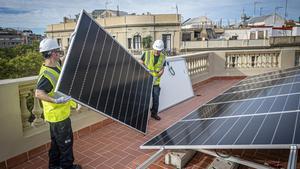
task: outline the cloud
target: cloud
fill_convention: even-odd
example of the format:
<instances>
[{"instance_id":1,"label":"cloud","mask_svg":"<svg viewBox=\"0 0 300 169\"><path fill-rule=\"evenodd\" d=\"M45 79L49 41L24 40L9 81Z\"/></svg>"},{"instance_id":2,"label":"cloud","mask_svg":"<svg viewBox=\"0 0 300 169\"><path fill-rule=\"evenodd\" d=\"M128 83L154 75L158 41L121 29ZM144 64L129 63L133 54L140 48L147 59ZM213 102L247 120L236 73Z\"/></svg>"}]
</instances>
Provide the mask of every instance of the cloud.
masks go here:
<instances>
[{"instance_id":1,"label":"cloud","mask_svg":"<svg viewBox=\"0 0 300 169\"><path fill-rule=\"evenodd\" d=\"M24 14L29 12L31 12L26 10L13 8L4 7L0 7L0 14Z\"/></svg>"},{"instance_id":2,"label":"cloud","mask_svg":"<svg viewBox=\"0 0 300 169\"><path fill-rule=\"evenodd\" d=\"M71 16L73 17L83 9L90 12L96 9L105 9L105 4L106 0L74 0L70 1L66 0L0 0L1 7L0 8L0 26L5 27L43 28L45 29L47 25L62 22L64 16ZM108 0L107 8L116 10L118 4L120 10L132 13L142 14L148 12L154 14L171 13L176 14L176 3L178 7L178 13L183 15L184 19L201 16L205 15L214 21L218 21L222 18L225 20L235 20L239 21L243 8L248 15L253 16L254 0L197 0L163 0L165 1L157 0ZM259 11L260 7L263 7L263 14L269 14L273 12L276 6L284 6L286 1L280 0L257 0L261 2L257 6L257 14ZM296 19L300 16L299 10L300 8L300 4L299 0L288 0L288 14L289 18ZM284 9L280 9L279 12L282 16L284 13Z\"/></svg>"}]
</instances>

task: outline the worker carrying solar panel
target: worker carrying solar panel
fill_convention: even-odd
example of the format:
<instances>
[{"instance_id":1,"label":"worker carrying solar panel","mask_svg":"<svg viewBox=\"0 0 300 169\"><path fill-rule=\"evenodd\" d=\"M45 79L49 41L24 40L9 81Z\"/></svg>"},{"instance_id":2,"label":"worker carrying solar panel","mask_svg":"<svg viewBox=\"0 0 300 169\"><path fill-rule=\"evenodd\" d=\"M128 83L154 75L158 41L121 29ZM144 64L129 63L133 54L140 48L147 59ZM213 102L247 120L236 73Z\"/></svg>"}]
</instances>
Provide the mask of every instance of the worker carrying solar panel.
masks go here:
<instances>
[{"instance_id":1,"label":"worker carrying solar panel","mask_svg":"<svg viewBox=\"0 0 300 169\"><path fill-rule=\"evenodd\" d=\"M164 48L164 44L162 40L156 40L153 45L153 50L148 50L143 53L141 58L140 63L146 66L149 71L154 78L152 93L152 100L151 117L155 119L155 120L159 120L161 119L158 115L159 100L160 90L161 90L160 85L160 79L164 72L164 67L166 64L166 57L163 53L162 51Z\"/></svg>"},{"instance_id":2,"label":"worker carrying solar panel","mask_svg":"<svg viewBox=\"0 0 300 169\"><path fill-rule=\"evenodd\" d=\"M61 71L61 67L62 61L59 53L60 51L60 47L56 40L46 38L40 42L40 51L44 58L44 63L41 67L37 84L37 88L35 92L35 96L42 101L43 106L44 118L50 125L51 147L49 151L49 169L57 169L62 168L67 169L81 169L81 166L73 164L74 160L73 153L73 134L71 124L70 115L70 111L71 107L76 107L77 105L75 102L70 100L72 98L69 96L63 96L54 91Z\"/></svg>"}]
</instances>

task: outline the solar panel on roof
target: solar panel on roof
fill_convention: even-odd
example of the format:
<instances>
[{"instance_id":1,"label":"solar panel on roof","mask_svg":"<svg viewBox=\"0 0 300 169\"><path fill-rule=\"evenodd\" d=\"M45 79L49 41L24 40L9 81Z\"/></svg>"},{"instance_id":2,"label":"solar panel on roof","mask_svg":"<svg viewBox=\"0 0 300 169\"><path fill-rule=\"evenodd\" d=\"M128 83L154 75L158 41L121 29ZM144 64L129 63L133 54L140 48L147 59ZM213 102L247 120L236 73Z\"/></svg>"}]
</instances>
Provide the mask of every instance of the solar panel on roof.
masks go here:
<instances>
[{"instance_id":1,"label":"solar panel on roof","mask_svg":"<svg viewBox=\"0 0 300 169\"><path fill-rule=\"evenodd\" d=\"M237 86L249 83L253 83L258 82L265 80L275 79L276 78L280 78L297 74L299 74L300 68L299 66L295 67L294 67L282 70L270 72L257 75L249 77L243 80L236 85Z\"/></svg>"},{"instance_id":2,"label":"solar panel on roof","mask_svg":"<svg viewBox=\"0 0 300 169\"><path fill-rule=\"evenodd\" d=\"M208 102L208 104L216 104L221 103L232 102L240 100L244 100L255 99L263 97L265 98L282 95L287 95L300 93L300 83L292 83L288 84L285 84L280 86L276 86L267 88L263 88L254 90L245 91L233 93L225 93Z\"/></svg>"},{"instance_id":3,"label":"solar panel on roof","mask_svg":"<svg viewBox=\"0 0 300 169\"><path fill-rule=\"evenodd\" d=\"M289 113L267 114L252 116L240 116L224 118L209 119L189 121L182 120L151 140L144 144L141 148L150 149L155 148L187 149L199 149L203 148L207 149L228 148L232 149L241 148L251 148L255 149L264 148L268 149L269 148L289 148L291 144L300 144L300 112L287 112Z\"/></svg>"},{"instance_id":4,"label":"solar panel on roof","mask_svg":"<svg viewBox=\"0 0 300 169\"><path fill-rule=\"evenodd\" d=\"M286 84L296 83L300 83L300 75L296 75L298 76L293 76L284 78L271 80L262 82L247 84L240 86L235 86L225 92L226 93L240 92L242 91L253 90L262 88L266 88L276 86L280 86Z\"/></svg>"},{"instance_id":5,"label":"solar panel on roof","mask_svg":"<svg viewBox=\"0 0 300 169\"><path fill-rule=\"evenodd\" d=\"M250 100L245 100L233 102L209 105L205 105L201 107L184 118L183 120L192 120L196 119L221 118L225 117L241 115L242 116L258 114L266 114L270 113L281 112L300 111L300 94L293 94L295 95L281 96L277 96L266 98L261 98Z\"/></svg>"},{"instance_id":6,"label":"solar panel on roof","mask_svg":"<svg viewBox=\"0 0 300 169\"><path fill-rule=\"evenodd\" d=\"M192 112L180 121L147 142L140 148L144 149L158 149L162 148L169 149L234 149L238 148L245 149L263 149L278 148L276 149L289 148L291 144L300 145L300 84L296 80L300 72L296 71L295 77L288 84L284 84L277 86L273 82L273 87L263 88L247 91L241 91L237 93L226 93L219 96ZM287 71L295 70L297 68L291 68ZM257 78L256 83L259 83L260 78ZM249 84L248 88L255 88ZM278 74L287 72L283 70ZM272 77L277 79L277 76Z\"/></svg>"},{"instance_id":7,"label":"solar panel on roof","mask_svg":"<svg viewBox=\"0 0 300 169\"><path fill-rule=\"evenodd\" d=\"M75 36L71 43L63 69L59 79L57 91L70 96L78 102L94 110L144 133L146 132L148 117L148 113L152 87L152 76L113 38L99 25L84 11L82 11L77 24L75 32Z\"/></svg>"}]
</instances>

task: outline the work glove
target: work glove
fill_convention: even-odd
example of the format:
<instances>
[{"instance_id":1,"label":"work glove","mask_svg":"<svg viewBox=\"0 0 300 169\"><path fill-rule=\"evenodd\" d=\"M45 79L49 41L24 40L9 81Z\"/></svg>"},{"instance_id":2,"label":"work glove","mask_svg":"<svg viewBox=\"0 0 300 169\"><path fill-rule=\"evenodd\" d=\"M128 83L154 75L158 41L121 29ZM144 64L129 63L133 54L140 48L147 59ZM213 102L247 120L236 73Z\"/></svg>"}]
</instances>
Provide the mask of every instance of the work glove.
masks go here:
<instances>
[{"instance_id":1,"label":"work glove","mask_svg":"<svg viewBox=\"0 0 300 169\"><path fill-rule=\"evenodd\" d=\"M68 102L71 98L71 96L63 96L61 97L60 97L54 100L55 103L58 104L64 103Z\"/></svg>"},{"instance_id":2,"label":"work glove","mask_svg":"<svg viewBox=\"0 0 300 169\"><path fill-rule=\"evenodd\" d=\"M153 84L157 79L157 77L153 77Z\"/></svg>"},{"instance_id":3,"label":"work glove","mask_svg":"<svg viewBox=\"0 0 300 169\"><path fill-rule=\"evenodd\" d=\"M76 112L77 110L77 112L81 110L82 106L83 105L77 104Z\"/></svg>"}]
</instances>

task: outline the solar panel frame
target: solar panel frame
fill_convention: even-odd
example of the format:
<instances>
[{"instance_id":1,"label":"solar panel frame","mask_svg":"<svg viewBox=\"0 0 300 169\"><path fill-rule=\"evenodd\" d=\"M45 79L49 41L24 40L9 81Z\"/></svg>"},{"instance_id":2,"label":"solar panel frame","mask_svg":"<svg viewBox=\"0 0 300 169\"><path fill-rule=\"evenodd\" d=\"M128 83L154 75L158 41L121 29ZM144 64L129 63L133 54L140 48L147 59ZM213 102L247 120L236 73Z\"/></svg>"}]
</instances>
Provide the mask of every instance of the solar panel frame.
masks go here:
<instances>
[{"instance_id":1,"label":"solar panel frame","mask_svg":"<svg viewBox=\"0 0 300 169\"><path fill-rule=\"evenodd\" d=\"M287 77L289 78L277 79L264 82L251 84L240 86L235 86L225 92L224 93L224 94L233 93L248 91L253 90L261 89L265 88L269 88L277 86L281 86L287 84L289 84L300 83L300 75L296 75L298 76Z\"/></svg>"},{"instance_id":2,"label":"solar panel frame","mask_svg":"<svg viewBox=\"0 0 300 169\"><path fill-rule=\"evenodd\" d=\"M189 120L191 121L195 119L205 119L220 118L247 115L261 114L265 114L277 112L283 112L300 111L300 94L294 94L296 95L278 96L262 99L248 100L244 101L240 101L229 103L220 104L206 105L201 106L200 108L194 111L188 115L185 118L181 119L187 121ZM275 104L281 99L285 99L283 100L285 104L282 108L282 110L275 109L281 104ZM251 112L248 110L255 110L255 112Z\"/></svg>"},{"instance_id":3,"label":"solar panel frame","mask_svg":"<svg viewBox=\"0 0 300 169\"><path fill-rule=\"evenodd\" d=\"M171 126L161 133L155 136L144 144L139 147L142 149L162 149L160 148L169 149L289 149L291 144L295 145L300 146L300 111L294 112L279 113L269 114L265 114L250 116L242 116L230 117L223 119L209 119L190 121L181 121ZM266 135L262 136L260 135L265 134L261 132L262 129L267 131L268 127L262 128L263 125L265 125L264 121L268 118L278 117L278 122L276 123L272 120L267 120L272 124L276 124L272 138L269 137L269 141L277 143L275 144L265 144L259 143L258 139L265 139ZM292 134L286 132L282 129L281 125L290 125L289 127L293 126L294 131L293 136L289 136L293 143L281 143L278 139L278 130L282 134ZM286 123L280 122L283 116L285 121L288 116L293 116L287 118L291 119L295 119L294 123ZM204 132L210 128L214 128L214 126L221 130L214 129L213 132L208 132L209 135L203 136L203 134L208 134ZM199 133L194 133L198 136L190 136L193 132L197 130L202 127L206 127ZM211 137L216 137L219 133L224 133L223 130L227 133L218 137L221 137L221 139L211 139ZM232 145L222 143L224 139L231 139ZM249 136L250 133L251 137L251 142L246 143L247 139L244 138ZM202 143L209 143L207 144L197 144L199 143L190 144L196 140ZM183 142L184 139L189 139L194 138L188 142L190 143L182 143ZM189 136L185 137L180 137L180 135L186 135L183 133L189 133ZM214 143L214 141L218 140L218 145L210 145ZM232 125L227 128L223 126L225 124ZM243 122L238 121L243 120L247 123L245 127ZM236 134L235 138L227 134ZM189 128L191 131L190 133L185 130ZM239 127L235 127L238 123L240 122ZM240 132L236 132L236 130L241 130ZM176 142L180 143L182 144L177 144Z\"/></svg>"},{"instance_id":4,"label":"solar panel frame","mask_svg":"<svg viewBox=\"0 0 300 169\"><path fill-rule=\"evenodd\" d=\"M75 101L107 117L115 120L139 132L143 134L147 134L147 128L149 121L150 99L152 91L152 85L153 79L151 75L145 73L147 72L144 66L139 63L136 59L131 56L127 50L104 29L84 10L82 10L78 19L78 23L76 25L74 32L78 32L81 20L84 15L89 16L90 20L89 28L92 23L97 25L98 29L97 33L95 37L94 44L91 51L94 52L95 42L97 41L99 30L103 31L105 34L105 38L103 41L102 51L103 53L103 49L106 44L107 36L109 36L112 41L110 52L112 51L113 43L116 43L118 46L118 53L120 48L124 51L122 62L123 64L127 56L129 60L132 60L128 63L134 62L135 66L138 65L139 71L144 68L143 74L149 76L146 83L150 88L150 90L144 89L147 91L143 93L145 93L146 99L144 99L144 105L142 109L145 111L147 111L146 124L144 124L144 120L140 125L136 121L135 125L137 128L138 124L141 130L127 124L125 120L124 121L120 121L121 116L120 112L123 106L123 103L120 107L119 111L118 118L109 115L97 109L99 105L95 108L77 99ZM58 90L61 84L62 78L62 74L64 74L67 66L63 65L61 73L56 86L55 91L61 94L65 95L66 94ZM70 58L71 52L74 47L74 39L79 35L76 35L70 39L70 47L68 51L65 60L65 64ZM73 78L71 82L72 84L69 93L71 92L76 76L78 65L77 66ZM124 99L124 95L126 92L126 85L124 85L123 90L122 99L122 103ZM96 72L96 76L92 85L94 89L95 82L98 71L98 67L97 67ZM128 77L130 66L128 66L125 79L129 78ZM84 44L86 43L86 40L90 34L87 32L85 37ZM102 58L102 52L100 56L98 59L98 66ZM89 69L89 63L87 69L85 72L85 77L87 76ZM81 86L80 94L79 98L80 98L83 90L84 85ZM94 55L90 54L89 62L90 63ZM140 104L143 96L139 95L139 102ZM90 103L92 93L91 91L88 101ZM114 100L113 105L113 109L117 101ZM119 77L118 84L120 83L121 75ZM100 96L99 94L97 105L99 101ZM106 103L109 98L108 96L106 99ZM81 51L82 53L84 48L83 46ZM144 112L142 118L144 118L145 113ZM144 86L144 79L142 83ZM142 108L140 105L138 109ZM91 29L86 29L89 31ZM81 60L80 55L79 60ZM132 75L132 80L134 77ZM115 63L116 65L117 59ZM132 85L133 81L132 83L129 85ZM148 102L148 106L146 105ZM125 58L124 56L127 55ZM113 67L116 68L116 66ZM137 115L140 116L140 114ZM107 64L108 66L108 61ZM106 68L107 70L107 65Z\"/></svg>"},{"instance_id":5,"label":"solar panel frame","mask_svg":"<svg viewBox=\"0 0 300 169\"><path fill-rule=\"evenodd\" d=\"M253 81L255 79L260 79L266 77L270 77L268 76L272 77L281 76L283 74L287 74L291 72L294 72L299 71L300 67L300 66L295 66L297 67L292 67L287 69L275 71L272 71L265 73L253 76L248 77L242 80L234 86L237 86L242 85L246 83L247 84L248 82L246 81Z\"/></svg>"},{"instance_id":6,"label":"solar panel frame","mask_svg":"<svg viewBox=\"0 0 300 169\"><path fill-rule=\"evenodd\" d=\"M275 80L283 79L296 76L300 76L297 74L300 70L296 70L295 72L294 70L295 74L292 73L294 72L290 72L283 74L285 75L281 75L281 77L276 77L272 79L270 79L259 81L260 82L266 82L270 81ZM249 82L241 84L239 83L238 83L235 85L231 87L237 87L244 86L252 84L255 84L259 82L256 81L252 81L254 82Z\"/></svg>"},{"instance_id":7,"label":"solar panel frame","mask_svg":"<svg viewBox=\"0 0 300 169\"><path fill-rule=\"evenodd\" d=\"M262 98L268 98L268 97L284 95L296 94L300 93L300 83L294 83L297 85L291 84L278 86L273 88L268 88L268 90L259 89L257 90L253 90L235 93L231 93L220 95L207 103L208 104L218 104L222 103L231 102L242 100L248 100ZM288 93L288 90L292 90L292 93Z\"/></svg>"},{"instance_id":8,"label":"solar panel frame","mask_svg":"<svg viewBox=\"0 0 300 169\"><path fill-rule=\"evenodd\" d=\"M139 147L142 149L195 149L193 150L202 149L289 149L291 145L292 144L287 144L267 145L263 144L249 145L245 145L241 144L236 146L237 145L222 145L218 146L204 145L153 145L146 145L148 142L157 140L161 135L166 136L166 132L170 129L174 128L178 128L182 131L182 123L181 126L176 126L176 124L186 121L189 122L202 121L218 119L223 119L234 118L245 117L243 118L259 116L278 115L286 114L291 113L297 113L297 117L295 122L293 142L296 139L298 144L294 144L299 147L300 145L300 113L299 108L300 102L298 105L298 110L294 111L295 110L280 112L275 112L267 113L243 115L233 116L214 118L208 118L192 120L185 120L186 118L187 117L197 110L203 106L207 105L211 105L212 104L208 104L215 98L210 99L205 105L201 105L196 108L177 122L170 126L162 132L157 134L157 135L152 138L142 145ZM276 96L275 97L280 96L287 96L299 95L300 93L300 92L297 92L292 94L274 95ZM274 97L274 96L268 96L266 97L262 97L258 99L265 98L269 98ZM243 101L250 100L255 100L258 98L254 98L250 99L246 99ZM217 105L221 103L219 103L212 103ZM295 134L297 129L298 135ZM225 91L225 92L229 90L230 88L226 90ZM174 131L172 132L176 133L178 132ZM289 89L292 90L292 87Z\"/></svg>"}]
</instances>

